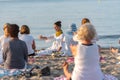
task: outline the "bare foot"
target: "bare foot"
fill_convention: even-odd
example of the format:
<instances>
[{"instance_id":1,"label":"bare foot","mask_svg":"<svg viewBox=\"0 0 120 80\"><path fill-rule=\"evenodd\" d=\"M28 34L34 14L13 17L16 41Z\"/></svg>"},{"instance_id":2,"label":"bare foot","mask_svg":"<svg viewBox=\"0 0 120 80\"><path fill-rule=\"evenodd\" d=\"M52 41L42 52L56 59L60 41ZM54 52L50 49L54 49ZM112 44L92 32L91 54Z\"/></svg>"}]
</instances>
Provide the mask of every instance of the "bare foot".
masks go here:
<instances>
[{"instance_id":1,"label":"bare foot","mask_svg":"<svg viewBox=\"0 0 120 80\"><path fill-rule=\"evenodd\" d=\"M116 48L112 48L109 50L113 53L118 53L119 50Z\"/></svg>"}]
</instances>

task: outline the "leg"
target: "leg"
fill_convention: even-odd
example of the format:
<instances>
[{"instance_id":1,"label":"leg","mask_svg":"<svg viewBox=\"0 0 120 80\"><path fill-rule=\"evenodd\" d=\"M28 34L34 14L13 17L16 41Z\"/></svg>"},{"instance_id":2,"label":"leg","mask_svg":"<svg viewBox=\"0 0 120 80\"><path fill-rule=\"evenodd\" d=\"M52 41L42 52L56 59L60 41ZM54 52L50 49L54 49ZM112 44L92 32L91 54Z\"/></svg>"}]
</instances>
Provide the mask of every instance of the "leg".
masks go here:
<instances>
[{"instance_id":1,"label":"leg","mask_svg":"<svg viewBox=\"0 0 120 80\"><path fill-rule=\"evenodd\" d=\"M68 63L66 61L63 65L63 70L65 75L67 79L68 80L72 79L71 78L71 74L68 70Z\"/></svg>"}]
</instances>

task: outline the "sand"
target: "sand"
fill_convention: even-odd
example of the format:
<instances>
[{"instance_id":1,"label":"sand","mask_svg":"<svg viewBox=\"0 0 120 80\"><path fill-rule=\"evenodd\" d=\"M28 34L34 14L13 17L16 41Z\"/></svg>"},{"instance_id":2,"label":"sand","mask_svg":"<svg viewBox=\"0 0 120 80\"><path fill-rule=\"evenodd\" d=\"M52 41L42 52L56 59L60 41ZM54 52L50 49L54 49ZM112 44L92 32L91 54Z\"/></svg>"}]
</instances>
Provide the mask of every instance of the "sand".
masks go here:
<instances>
[{"instance_id":1,"label":"sand","mask_svg":"<svg viewBox=\"0 0 120 80\"><path fill-rule=\"evenodd\" d=\"M51 75L49 76L44 76L40 77L38 74L39 69L38 71L38 69L33 70L34 75L30 77L26 78L25 76L16 76L18 77L14 76L10 77L7 76L1 79L2 80L2 79L5 80L53 80L53 77L57 77L61 75L63 75L62 64L68 57L58 57L60 56L56 57L48 56L44 56L42 57L38 57L34 60L33 61L32 63L31 61L31 65L46 66L46 65L50 67L51 71ZM115 54L110 53L109 49L102 49L100 55L103 57L100 64L101 66L102 71L106 74L111 74L115 76L120 80L120 64L117 64L120 60L117 54L113 55ZM70 64L69 70L72 72L72 70L74 65L75 64L71 63Z\"/></svg>"}]
</instances>

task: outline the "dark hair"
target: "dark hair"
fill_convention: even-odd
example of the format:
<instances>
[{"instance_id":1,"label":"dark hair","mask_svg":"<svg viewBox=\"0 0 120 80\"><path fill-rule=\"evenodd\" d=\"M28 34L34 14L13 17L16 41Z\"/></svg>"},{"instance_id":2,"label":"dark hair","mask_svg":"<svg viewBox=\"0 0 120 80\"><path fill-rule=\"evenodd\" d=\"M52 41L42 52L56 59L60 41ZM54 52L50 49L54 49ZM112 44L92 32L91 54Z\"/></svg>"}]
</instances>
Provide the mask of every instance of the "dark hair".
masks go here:
<instances>
[{"instance_id":1,"label":"dark hair","mask_svg":"<svg viewBox=\"0 0 120 80\"><path fill-rule=\"evenodd\" d=\"M62 26L61 23L61 21L58 21L54 23L56 25L60 27Z\"/></svg>"},{"instance_id":2,"label":"dark hair","mask_svg":"<svg viewBox=\"0 0 120 80\"><path fill-rule=\"evenodd\" d=\"M90 23L90 20L87 18L83 18L81 22L81 24Z\"/></svg>"},{"instance_id":3,"label":"dark hair","mask_svg":"<svg viewBox=\"0 0 120 80\"><path fill-rule=\"evenodd\" d=\"M10 37L15 37L13 38L18 37L19 30L19 26L16 24L10 24L10 30L9 31Z\"/></svg>"},{"instance_id":4,"label":"dark hair","mask_svg":"<svg viewBox=\"0 0 120 80\"><path fill-rule=\"evenodd\" d=\"M30 34L30 30L28 26L26 25L22 25L20 31L21 34Z\"/></svg>"}]
</instances>

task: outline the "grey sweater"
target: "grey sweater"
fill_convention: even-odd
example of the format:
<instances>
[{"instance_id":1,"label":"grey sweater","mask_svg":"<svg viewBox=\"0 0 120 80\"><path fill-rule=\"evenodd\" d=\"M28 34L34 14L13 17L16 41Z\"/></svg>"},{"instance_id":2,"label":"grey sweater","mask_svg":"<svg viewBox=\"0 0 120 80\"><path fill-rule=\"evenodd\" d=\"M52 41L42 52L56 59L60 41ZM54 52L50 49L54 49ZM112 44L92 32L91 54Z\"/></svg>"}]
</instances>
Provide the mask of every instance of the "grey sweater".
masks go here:
<instances>
[{"instance_id":1,"label":"grey sweater","mask_svg":"<svg viewBox=\"0 0 120 80\"><path fill-rule=\"evenodd\" d=\"M22 41L18 39L14 39L10 40L7 44L6 42L3 47L3 52L4 66L6 69L23 69L25 66L25 62L27 62L27 57L28 59L27 55L28 57L27 47L25 43L25 42Z\"/></svg>"}]
</instances>

